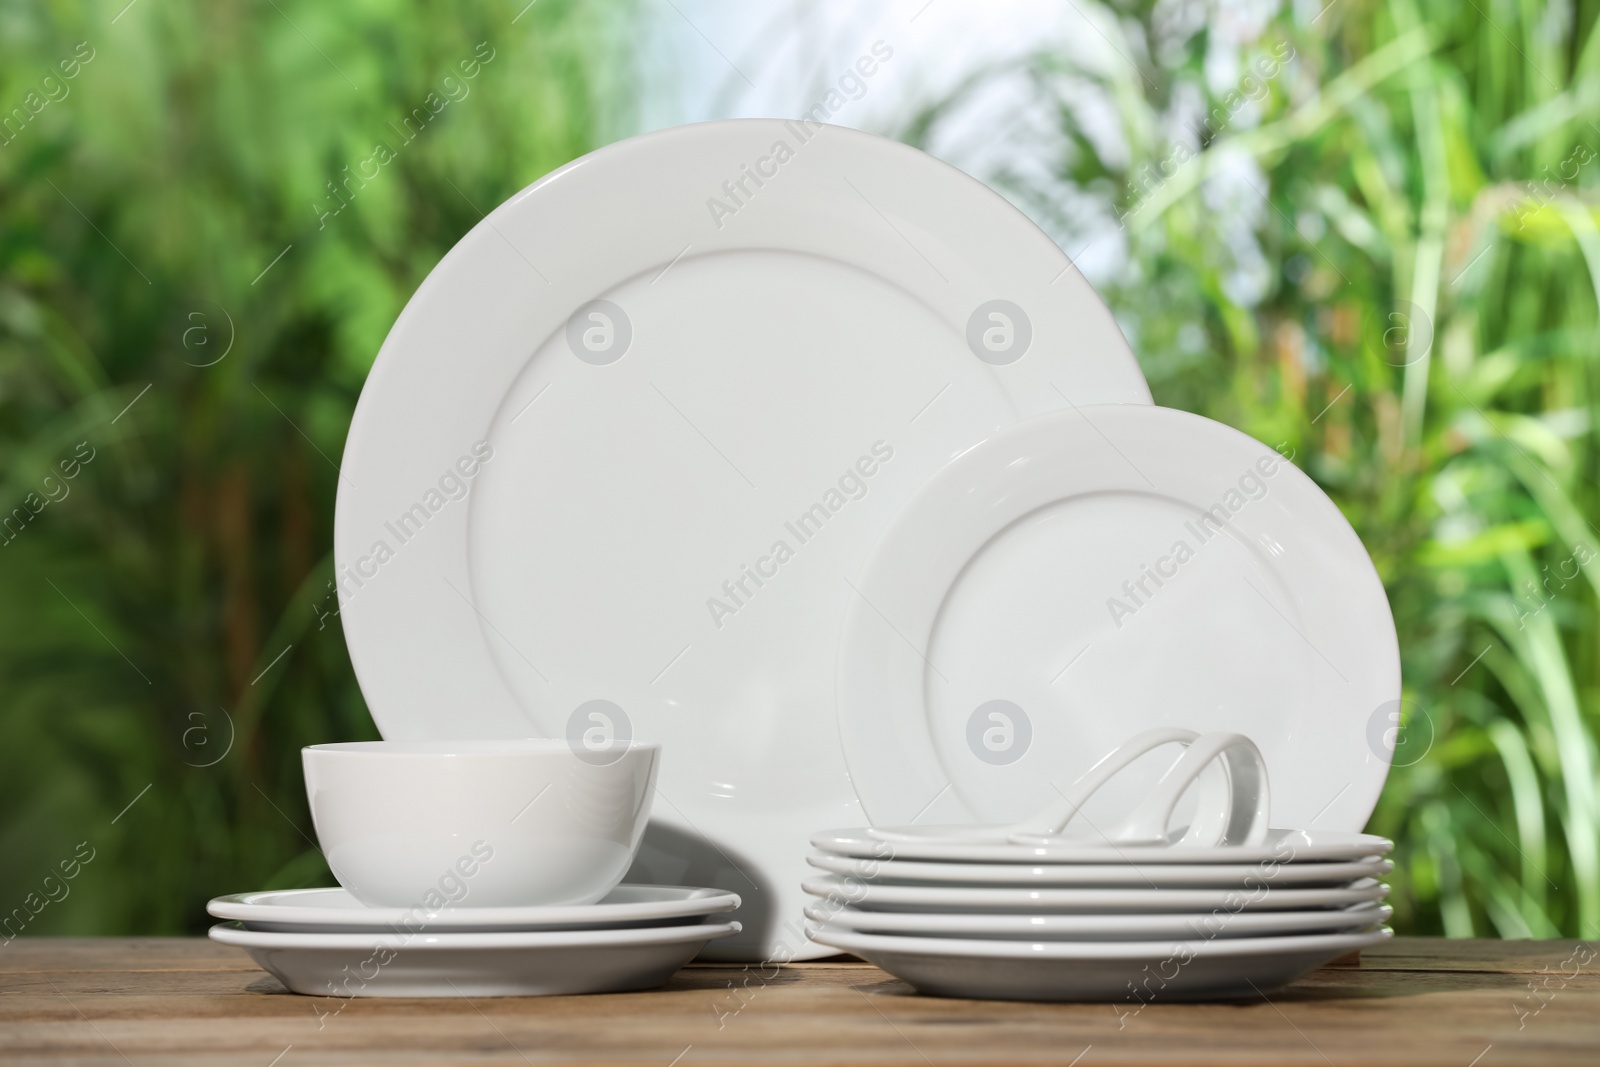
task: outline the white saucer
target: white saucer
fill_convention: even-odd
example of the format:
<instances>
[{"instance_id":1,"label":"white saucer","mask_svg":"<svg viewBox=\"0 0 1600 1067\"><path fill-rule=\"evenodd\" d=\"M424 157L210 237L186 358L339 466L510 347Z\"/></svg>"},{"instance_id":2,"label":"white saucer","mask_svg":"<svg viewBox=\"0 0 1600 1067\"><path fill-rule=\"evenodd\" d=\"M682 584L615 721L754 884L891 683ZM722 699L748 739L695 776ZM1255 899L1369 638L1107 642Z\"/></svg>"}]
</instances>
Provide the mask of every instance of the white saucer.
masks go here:
<instances>
[{"instance_id":1,"label":"white saucer","mask_svg":"<svg viewBox=\"0 0 1600 1067\"><path fill-rule=\"evenodd\" d=\"M245 893L218 897L209 902L207 912L218 919L238 921L250 930L293 933L492 932L578 930L696 923L710 914L732 910L741 902L736 894L701 888L623 884L595 905L556 907L448 908L430 912L419 909L365 907L342 887Z\"/></svg>"},{"instance_id":2,"label":"white saucer","mask_svg":"<svg viewBox=\"0 0 1600 1067\"><path fill-rule=\"evenodd\" d=\"M999 194L915 148L838 127L754 118L681 127L612 144L550 174L494 210L438 263L399 316L367 378L347 436L334 525L342 624L367 704L386 739L628 736L665 745L651 829L629 880L719 886L745 898L746 933L710 949L724 959L803 958L803 841L817 827L860 820L831 709L839 624L852 592L846 580L897 507L952 456L1023 417L1075 403L1149 403L1148 387L1109 311L1055 243Z\"/></svg>"},{"instance_id":3,"label":"white saucer","mask_svg":"<svg viewBox=\"0 0 1600 1067\"><path fill-rule=\"evenodd\" d=\"M1386 897L1389 886L1369 880L1341 888L1285 888L1263 887L1254 890L1205 888L1176 889L1080 888L1042 888L1038 889L884 885L871 884L830 875L805 881L802 888L809 894L836 900L864 910L921 911L1019 911L1039 913L1166 913L1213 911L1288 910L1310 908L1341 908Z\"/></svg>"},{"instance_id":4,"label":"white saucer","mask_svg":"<svg viewBox=\"0 0 1600 1067\"><path fill-rule=\"evenodd\" d=\"M876 884L974 885L1025 887L1061 887L1086 886L1160 889L1177 888L1252 888L1258 885L1285 886L1344 886L1360 879L1385 875L1394 868L1389 860L1287 864L1140 864L1130 863L1026 865L1014 864L940 863L850 858L827 854L811 854L807 861L812 867Z\"/></svg>"},{"instance_id":5,"label":"white saucer","mask_svg":"<svg viewBox=\"0 0 1600 1067\"><path fill-rule=\"evenodd\" d=\"M1059 802L1062 789L1133 734L1159 726L1244 734L1258 745L1271 777L1271 819L1278 826L1355 831L1366 825L1393 754L1389 718L1400 695L1399 655L1390 607L1372 562L1347 520L1312 480L1271 448L1225 425L1183 411L1135 405L1106 405L1045 414L997 431L936 474L899 513L857 577L840 647L836 690L842 738L853 781L872 824L1015 823ZM1084 805L1077 821L1105 827L1145 797L1168 759L1152 755L1111 780Z\"/></svg>"},{"instance_id":6,"label":"white saucer","mask_svg":"<svg viewBox=\"0 0 1600 1067\"><path fill-rule=\"evenodd\" d=\"M253 931L222 923L211 928L210 937L219 943L242 948L293 992L328 997L472 997L559 995L640 990L659 986L711 941L738 934L738 922L712 924L561 932L406 934L318 934Z\"/></svg>"},{"instance_id":7,"label":"white saucer","mask_svg":"<svg viewBox=\"0 0 1600 1067\"><path fill-rule=\"evenodd\" d=\"M805 913L813 922L856 933L926 937L1050 941L1091 941L1230 938L1341 932L1384 924L1392 917L1393 908L1382 904L1363 904L1341 909L1311 909L1300 911L1258 911L1155 914L1066 914L897 912L860 910L831 901L808 906Z\"/></svg>"},{"instance_id":8,"label":"white saucer","mask_svg":"<svg viewBox=\"0 0 1600 1067\"><path fill-rule=\"evenodd\" d=\"M1130 942L1039 942L900 937L854 933L825 925L811 929L815 940L866 959L928 994L983 999L1117 1001L1136 1011L1145 1003L1204 998L1261 998L1338 956L1382 943L1394 935L1387 927L1357 933L1186 941Z\"/></svg>"},{"instance_id":9,"label":"white saucer","mask_svg":"<svg viewBox=\"0 0 1600 1067\"><path fill-rule=\"evenodd\" d=\"M1064 836L1051 845L959 844L940 841L886 840L873 836L867 827L822 831L810 837L812 845L827 852L865 859L1027 864L1064 863L1104 864L1110 859L1150 864L1236 864L1358 861L1385 856L1395 845L1388 839L1368 834L1320 830L1316 831L1272 829L1261 846L1139 848L1120 845L1118 851L1082 837ZM930 835L941 832L941 827L929 827Z\"/></svg>"}]
</instances>

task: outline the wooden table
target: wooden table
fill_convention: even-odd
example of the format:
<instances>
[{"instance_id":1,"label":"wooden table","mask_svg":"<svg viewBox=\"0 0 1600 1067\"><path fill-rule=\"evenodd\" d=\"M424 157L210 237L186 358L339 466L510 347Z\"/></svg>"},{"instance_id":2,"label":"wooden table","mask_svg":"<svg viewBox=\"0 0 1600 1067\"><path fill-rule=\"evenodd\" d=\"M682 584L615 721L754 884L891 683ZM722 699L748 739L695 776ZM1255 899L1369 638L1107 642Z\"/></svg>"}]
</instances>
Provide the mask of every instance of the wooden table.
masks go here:
<instances>
[{"instance_id":1,"label":"wooden table","mask_svg":"<svg viewBox=\"0 0 1600 1067\"><path fill-rule=\"evenodd\" d=\"M1149 1004L1136 1014L1104 1004L1054 1005L924 998L871 965L845 959L787 966L769 980L728 965L690 966L661 991L581 997L459 1000L337 1000L291 995L240 951L199 939L19 939L0 946L0 1064L300 1067L315 1064L628 1064L687 1067L708 1063L925 1065L946 1063L1137 1064L1440 1064L1449 1067L1600 1063L1600 955L1579 943L1397 939L1348 966L1327 967L1268 1000L1214 1004Z\"/></svg>"}]
</instances>

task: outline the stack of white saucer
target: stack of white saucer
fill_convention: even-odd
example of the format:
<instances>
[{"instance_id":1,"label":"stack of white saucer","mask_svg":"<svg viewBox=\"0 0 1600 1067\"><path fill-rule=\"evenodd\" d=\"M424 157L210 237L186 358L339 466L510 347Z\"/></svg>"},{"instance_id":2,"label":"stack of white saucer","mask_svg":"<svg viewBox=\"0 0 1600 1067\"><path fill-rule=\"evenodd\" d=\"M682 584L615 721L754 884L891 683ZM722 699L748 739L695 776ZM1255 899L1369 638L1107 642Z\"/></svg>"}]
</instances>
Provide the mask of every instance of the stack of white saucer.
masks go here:
<instances>
[{"instance_id":1,"label":"stack of white saucer","mask_svg":"<svg viewBox=\"0 0 1600 1067\"><path fill-rule=\"evenodd\" d=\"M877 827L815 834L810 863L825 873L803 885L818 901L807 909L812 939L873 962L927 993L977 998L1124 1001L1132 1011L1154 1000L1263 995L1336 958L1384 941L1392 909L1382 903L1392 842L1372 835L1268 828L1269 795L1264 764L1254 744L1240 735L1161 729L1139 735L1097 764L1048 812L1015 826ZM1135 759L1169 742L1187 749L1130 817L1105 830L1073 824L1088 797ZM1193 785L1196 816L1184 830L1168 831L1173 812Z\"/></svg>"},{"instance_id":2,"label":"stack of white saucer","mask_svg":"<svg viewBox=\"0 0 1600 1067\"><path fill-rule=\"evenodd\" d=\"M740 925L723 916L741 904L737 894L706 888L619 884L639 846L653 796L659 746L627 742L578 751L559 739L514 741L374 742L317 746L303 750L308 796L320 845L341 887L236 894L213 899L207 911L224 922L209 931L214 941L242 948L293 992L331 997L524 996L626 991L657 987L710 942L739 933Z\"/></svg>"},{"instance_id":3,"label":"stack of white saucer","mask_svg":"<svg viewBox=\"0 0 1600 1067\"><path fill-rule=\"evenodd\" d=\"M624 884L593 905L439 909L367 907L341 887L238 894L216 898L207 906L211 916L232 921L211 929L213 940L242 948L294 992L342 998L356 996L394 997L548 995L645 989L659 986L711 940L735 934L740 924L710 920L739 906L738 895L711 889Z\"/></svg>"}]
</instances>

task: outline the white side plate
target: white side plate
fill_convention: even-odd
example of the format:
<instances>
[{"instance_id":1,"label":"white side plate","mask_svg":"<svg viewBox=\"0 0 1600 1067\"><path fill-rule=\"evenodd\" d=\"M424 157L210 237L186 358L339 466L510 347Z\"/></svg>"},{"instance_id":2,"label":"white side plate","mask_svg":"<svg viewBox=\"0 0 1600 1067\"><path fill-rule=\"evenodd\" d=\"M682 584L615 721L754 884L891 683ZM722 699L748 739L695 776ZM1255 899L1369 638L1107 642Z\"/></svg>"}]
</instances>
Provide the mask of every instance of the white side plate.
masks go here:
<instances>
[{"instance_id":1,"label":"white side plate","mask_svg":"<svg viewBox=\"0 0 1600 1067\"><path fill-rule=\"evenodd\" d=\"M1385 898L1389 886L1368 880L1345 887L1319 888L1276 888L1267 886L1250 889L1191 888L1178 889L977 887L869 884L830 874L803 882L804 892L864 910L929 911L1020 911L1038 913L1167 913L1222 910L1235 911L1341 908Z\"/></svg>"},{"instance_id":2,"label":"white side plate","mask_svg":"<svg viewBox=\"0 0 1600 1067\"><path fill-rule=\"evenodd\" d=\"M512 197L459 242L423 283L386 339L356 408L343 460L334 534L343 626L365 698L386 739L625 736L664 744L653 829L628 880L713 885L742 895L746 935L713 946L712 956L745 959L808 957L798 884L809 832L863 820L840 750L831 683L851 572L900 504L949 458L1020 418L1080 402L1149 403L1144 379L1108 311L1054 243L997 193L917 150L851 130L744 119L684 127L626 141L588 155Z\"/></svg>"},{"instance_id":3,"label":"white side plate","mask_svg":"<svg viewBox=\"0 0 1600 1067\"><path fill-rule=\"evenodd\" d=\"M839 930L872 934L927 937L1049 941L1087 941L1236 938L1342 932L1385 924L1394 911L1389 905L1363 904L1341 909L1148 914L916 913L860 910L846 906L818 904L807 908L807 918Z\"/></svg>"},{"instance_id":4,"label":"white side plate","mask_svg":"<svg viewBox=\"0 0 1600 1067\"><path fill-rule=\"evenodd\" d=\"M209 937L220 943L242 948L293 992L328 997L469 997L562 995L640 990L658 987L711 941L736 935L740 924L728 923L635 929L549 932L418 934L316 934L251 931L223 923L211 928Z\"/></svg>"},{"instance_id":5,"label":"white side plate","mask_svg":"<svg viewBox=\"0 0 1600 1067\"><path fill-rule=\"evenodd\" d=\"M1065 836L1052 845L970 845L939 841L883 840L872 836L865 827L818 832L811 839L812 845L827 852L865 859L892 859L1001 864L1078 863L1104 863L1108 855L1139 864L1239 864L1356 861L1379 858L1393 850L1393 841L1374 835L1333 831L1271 830L1262 846L1226 846L1215 848L1134 848L1122 846L1119 853L1109 851L1105 844L1084 842Z\"/></svg>"},{"instance_id":6,"label":"white side plate","mask_svg":"<svg viewBox=\"0 0 1600 1067\"><path fill-rule=\"evenodd\" d=\"M340 887L234 894L213 899L206 908L213 917L241 922L249 930L284 932L335 933L501 932L598 929L699 922L705 916L734 909L740 904L737 895L716 890L682 887L623 884L595 905L567 907L448 908L435 910L366 907Z\"/></svg>"},{"instance_id":7,"label":"white side plate","mask_svg":"<svg viewBox=\"0 0 1600 1067\"><path fill-rule=\"evenodd\" d=\"M1176 1000L1246 998L1257 1000L1340 955L1377 945L1393 936L1387 927L1359 933L1173 942L1036 942L896 937L854 933L824 926L812 932L816 940L862 957L929 994L983 999L1116 1001L1133 1011L1145 1004Z\"/></svg>"},{"instance_id":8,"label":"white side plate","mask_svg":"<svg viewBox=\"0 0 1600 1067\"><path fill-rule=\"evenodd\" d=\"M1047 414L1000 431L941 470L900 513L858 577L841 647L837 688L842 734L853 779L873 825L1016 822L1043 809L1098 759L1135 733L1158 726L1241 733L1257 742L1271 776L1273 825L1354 831L1365 825L1388 771L1401 683L1396 636L1384 589L1359 539L1335 506L1310 479L1270 448L1224 425L1182 411L1126 405ZM1133 809L1171 757L1132 764L1086 803L1078 821L1103 828Z\"/></svg>"},{"instance_id":9,"label":"white side plate","mask_svg":"<svg viewBox=\"0 0 1600 1067\"><path fill-rule=\"evenodd\" d=\"M1204 865L1196 864L1059 864L1034 866L866 860L812 853L807 862L821 870L876 884L980 885L1023 887L1117 887L1143 889L1188 888L1252 889L1257 886L1343 886L1363 878L1380 877L1394 869L1389 860L1340 863Z\"/></svg>"}]
</instances>

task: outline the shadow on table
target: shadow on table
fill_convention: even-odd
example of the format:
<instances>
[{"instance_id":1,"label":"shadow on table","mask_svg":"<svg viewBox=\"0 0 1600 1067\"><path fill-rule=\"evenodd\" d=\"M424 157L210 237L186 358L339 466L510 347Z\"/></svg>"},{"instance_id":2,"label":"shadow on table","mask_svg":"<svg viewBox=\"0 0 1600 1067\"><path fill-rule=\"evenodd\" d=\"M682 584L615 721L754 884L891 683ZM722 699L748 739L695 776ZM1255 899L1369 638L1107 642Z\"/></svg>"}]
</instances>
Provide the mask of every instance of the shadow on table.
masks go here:
<instances>
[{"instance_id":1,"label":"shadow on table","mask_svg":"<svg viewBox=\"0 0 1600 1067\"><path fill-rule=\"evenodd\" d=\"M756 872L756 865L738 851L694 834L653 821L648 826L638 853L623 881L631 883L709 887L738 893L742 905L733 912L714 916L714 922L732 918L743 924L742 934L723 942L712 942L713 959L718 945L760 945L776 934L777 919L772 906L772 885Z\"/></svg>"},{"instance_id":2,"label":"shadow on table","mask_svg":"<svg viewBox=\"0 0 1600 1067\"><path fill-rule=\"evenodd\" d=\"M1154 996L1144 1000L1141 1010L1200 1005L1227 1006L1243 1008L1271 1005L1378 1001L1453 992L1518 991L1523 985L1515 975L1453 971L1409 971L1379 968L1363 969L1352 965L1322 968L1280 990L1229 997L1200 998L1181 996ZM924 997L907 983L886 974L875 980L860 980L856 984L861 991L882 995ZM1063 1001L1053 1003L1118 1005L1121 1000ZM1048 1001L969 1001L973 1003L1052 1003ZM835 957L830 962L852 962L854 957ZM1127 1006L1138 1007L1141 1001L1129 996Z\"/></svg>"},{"instance_id":3,"label":"shadow on table","mask_svg":"<svg viewBox=\"0 0 1600 1067\"><path fill-rule=\"evenodd\" d=\"M269 975L264 975L252 981L245 988L245 992L258 994L296 996L301 995L292 993L277 979Z\"/></svg>"}]
</instances>

